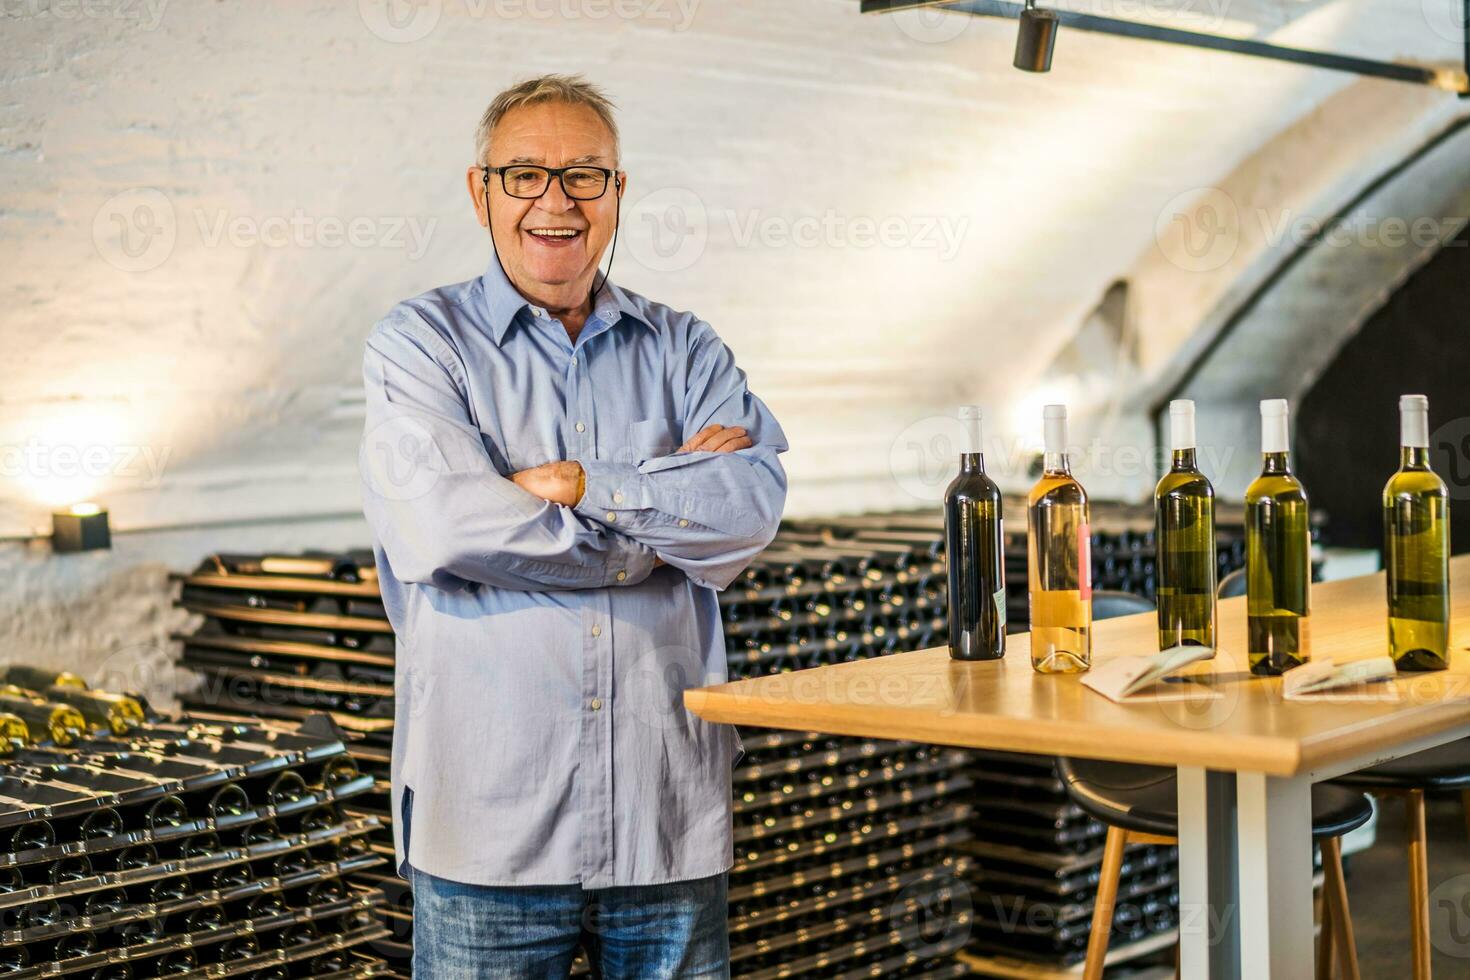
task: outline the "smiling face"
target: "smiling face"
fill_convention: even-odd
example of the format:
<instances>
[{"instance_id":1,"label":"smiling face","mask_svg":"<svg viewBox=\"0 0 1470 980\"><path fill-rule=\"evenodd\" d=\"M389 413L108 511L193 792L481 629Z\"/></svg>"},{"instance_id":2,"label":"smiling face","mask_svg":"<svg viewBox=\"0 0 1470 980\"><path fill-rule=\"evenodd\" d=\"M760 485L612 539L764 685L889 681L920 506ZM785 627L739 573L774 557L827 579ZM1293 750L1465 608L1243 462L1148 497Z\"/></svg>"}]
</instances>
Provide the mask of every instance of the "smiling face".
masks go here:
<instances>
[{"instance_id":1,"label":"smiling face","mask_svg":"<svg viewBox=\"0 0 1470 980\"><path fill-rule=\"evenodd\" d=\"M599 261L615 230L617 197L626 186L617 189L610 180L604 195L592 201L568 198L554 178L542 196L531 201L506 194L500 175L491 173L489 184L490 227L499 259L509 279L523 295L553 310L576 309L585 304ZM583 165L614 169L617 165L614 136L594 111L586 106L557 102L544 102L512 109L501 118L490 136L490 167L531 164L552 168ZM483 171L473 166L466 175L482 226L486 222Z\"/></svg>"}]
</instances>

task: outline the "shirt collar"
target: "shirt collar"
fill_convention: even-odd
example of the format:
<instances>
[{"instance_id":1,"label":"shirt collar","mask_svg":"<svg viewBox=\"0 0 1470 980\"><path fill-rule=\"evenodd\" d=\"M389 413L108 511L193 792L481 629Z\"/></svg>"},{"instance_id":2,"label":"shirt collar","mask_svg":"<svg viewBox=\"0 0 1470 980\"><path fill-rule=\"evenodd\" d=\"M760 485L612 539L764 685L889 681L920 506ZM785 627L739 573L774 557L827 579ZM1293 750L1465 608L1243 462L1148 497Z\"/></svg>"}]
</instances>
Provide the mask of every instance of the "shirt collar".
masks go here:
<instances>
[{"instance_id":1,"label":"shirt collar","mask_svg":"<svg viewBox=\"0 0 1470 980\"><path fill-rule=\"evenodd\" d=\"M538 309L517 291L506 275L498 259L495 255L481 278L491 332L497 346L502 344L505 336L523 308ZM622 315L626 315L654 330L653 325L645 314L624 290L609 281L604 281L597 294L589 320L594 316L610 326L616 324Z\"/></svg>"}]
</instances>

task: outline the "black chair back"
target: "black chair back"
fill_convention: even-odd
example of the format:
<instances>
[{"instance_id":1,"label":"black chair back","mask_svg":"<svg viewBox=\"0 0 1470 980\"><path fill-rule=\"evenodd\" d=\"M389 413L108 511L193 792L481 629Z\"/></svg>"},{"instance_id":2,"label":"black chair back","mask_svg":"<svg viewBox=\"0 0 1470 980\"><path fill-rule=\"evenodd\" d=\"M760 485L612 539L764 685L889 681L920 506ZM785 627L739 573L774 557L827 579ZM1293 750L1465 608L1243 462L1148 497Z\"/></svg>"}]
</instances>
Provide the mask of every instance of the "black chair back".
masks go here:
<instances>
[{"instance_id":1,"label":"black chair back","mask_svg":"<svg viewBox=\"0 0 1470 980\"><path fill-rule=\"evenodd\" d=\"M1246 578L1245 569L1241 568L1231 572L1220 581L1217 592L1218 598L1224 599L1246 595Z\"/></svg>"},{"instance_id":2,"label":"black chair back","mask_svg":"<svg viewBox=\"0 0 1470 980\"><path fill-rule=\"evenodd\" d=\"M1132 593L1112 590L1094 590L1092 594L1092 612L1094 621L1147 612L1153 612L1156 608L1154 603L1146 598Z\"/></svg>"}]
</instances>

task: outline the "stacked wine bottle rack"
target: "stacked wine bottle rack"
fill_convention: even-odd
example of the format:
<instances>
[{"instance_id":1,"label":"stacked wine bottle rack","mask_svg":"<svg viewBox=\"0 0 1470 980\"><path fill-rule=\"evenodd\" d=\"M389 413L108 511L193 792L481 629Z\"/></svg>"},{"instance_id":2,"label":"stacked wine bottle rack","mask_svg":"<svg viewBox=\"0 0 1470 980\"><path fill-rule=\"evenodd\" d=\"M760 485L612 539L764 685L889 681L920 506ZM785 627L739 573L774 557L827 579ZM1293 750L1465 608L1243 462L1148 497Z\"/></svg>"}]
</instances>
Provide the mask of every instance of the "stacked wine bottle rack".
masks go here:
<instances>
[{"instance_id":1,"label":"stacked wine bottle rack","mask_svg":"<svg viewBox=\"0 0 1470 980\"><path fill-rule=\"evenodd\" d=\"M386 975L389 966L364 948L384 933L373 911L380 895L349 883L349 876L382 860L366 848L376 820L346 816L343 804L372 785L347 756L339 735L319 718L295 730L260 724L220 724L156 716L138 701L90 692L74 678L42 691L6 688L0 708L0 869L0 973L16 978L69 977L126 980L233 977L268 980L310 977L344 980ZM93 710L105 696L134 710L100 715Z\"/></svg>"},{"instance_id":2,"label":"stacked wine bottle rack","mask_svg":"<svg viewBox=\"0 0 1470 980\"><path fill-rule=\"evenodd\" d=\"M1084 958L1106 829L1069 801L1049 757L975 750L961 773L970 786L960 805L966 807L965 836L953 846L972 916L963 961L978 974L1040 977L1065 975ZM1138 844L1127 851L1113 926L1110 963L1139 958L1169 946L1177 921L1177 851L1171 847ZM1094 589L1127 592L1154 599L1157 585L1153 517L1150 507L1093 503L1091 547ZM937 510L790 522L782 531L824 542L828 548L855 548L867 542L901 543L917 552L943 558L943 514ZM1023 632L1029 623L1024 499L1004 500L1008 631ZM1219 578L1245 565L1243 513L1223 506L1218 520L1217 555ZM938 612L921 646L947 643L942 581L925 588L924 606ZM863 655L843 647L837 652L844 660ZM1011 649L1007 656L1027 656L1025 649Z\"/></svg>"},{"instance_id":3,"label":"stacked wine bottle rack","mask_svg":"<svg viewBox=\"0 0 1470 980\"><path fill-rule=\"evenodd\" d=\"M366 847L379 860L353 873L353 885L371 888L384 897L376 912L386 933L375 938L370 949L389 962L397 976L408 976L411 958L411 892L393 868L393 840L390 819L389 770L393 725L394 638L381 604L370 550L338 554L312 553L290 556L211 555L192 575L183 576L177 602L205 619L199 631L174 637L183 642L182 663L200 674L199 686L180 695L181 704L197 717L228 721L256 717L296 723L322 712L349 735L346 752L370 782L347 811L352 817L375 822Z\"/></svg>"},{"instance_id":4,"label":"stacked wine bottle rack","mask_svg":"<svg viewBox=\"0 0 1470 980\"><path fill-rule=\"evenodd\" d=\"M1104 830L1067 803L1047 759L795 732L742 730L746 755L734 772L736 862L729 885L733 975L758 980L792 976L956 976L971 968L952 959L958 948L1064 967L1083 949ZM201 673L201 687L182 699L195 714L297 718L321 709L358 736L347 750L376 784L356 805L384 825L370 843L375 854L392 854L387 782L391 735L393 636L380 604L370 552L281 556L216 555L182 580L179 603L205 618L200 630L181 637L184 663ZM938 510L786 522L769 548L720 597L730 675L736 679L939 645L947 642L942 515ZM1137 507L1094 506L1094 586L1153 595L1152 514ZM1166 933L1172 923L1174 860L1171 848L1131 851L1122 894L1135 896L1138 916L1122 909L1115 922L1117 949ZM391 869L376 868L357 878L387 893L385 923L392 935L373 947L406 975L411 947L411 897ZM1007 500L1008 616L1013 632L1027 624L1024 510L1020 501ZM1221 517L1221 575L1243 563L1242 528Z\"/></svg>"},{"instance_id":5,"label":"stacked wine bottle rack","mask_svg":"<svg viewBox=\"0 0 1470 980\"><path fill-rule=\"evenodd\" d=\"M797 975L949 977L965 973L952 959L968 928L968 909L952 895L969 860L953 850L968 834L966 754L959 750L782 732L746 731L746 756L734 773L736 862L729 885L734 975L761 980ZM201 629L182 636L182 662L202 675L200 687L181 698L192 713L223 719L248 715L292 719L320 709L360 736L347 750L377 785L356 804L389 827L388 754L391 737L393 637L380 603L369 554L277 556L215 555L182 579L178 603L205 618ZM732 677L736 678L931 645L943 639L943 561L933 544L882 540L822 547L809 533L787 531L721 596ZM406 974L411 950L411 900L401 879L380 867L358 877L385 892L388 938L372 947ZM391 832L387 828L371 841L375 854L392 854ZM934 936L935 916L943 916L946 928Z\"/></svg>"}]
</instances>

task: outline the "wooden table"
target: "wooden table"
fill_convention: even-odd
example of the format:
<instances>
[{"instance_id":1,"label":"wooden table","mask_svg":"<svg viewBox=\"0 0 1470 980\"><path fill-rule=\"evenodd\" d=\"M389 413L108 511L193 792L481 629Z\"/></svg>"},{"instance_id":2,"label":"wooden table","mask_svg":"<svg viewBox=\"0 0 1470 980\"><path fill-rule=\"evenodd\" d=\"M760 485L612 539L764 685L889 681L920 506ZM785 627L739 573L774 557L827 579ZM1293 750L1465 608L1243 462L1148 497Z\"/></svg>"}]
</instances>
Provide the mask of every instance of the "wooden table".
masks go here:
<instances>
[{"instance_id":1,"label":"wooden table","mask_svg":"<svg viewBox=\"0 0 1470 980\"><path fill-rule=\"evenodd\" d=\"M1470 734L1470 657L1463 645L1470 636L1470 554L1451 560L1453 657L1450 671L1398 675L1399 702L1284 702L1278 678L1254 678L1245 668L1245 599L1220 602L1220 654L1195 668L1225 695L1219 700L1118 705L1081 686L1079 675L1038 675L1029 667L1029 635L1011 635L1004 661L959 663L937 648L687 690L685 706L707 720L753 726L1175 766L1179 773L1180 913L1182 976L1302 979L1313 974L1310 785ZM1312 596L1312 656L1341 662L1387 653L1385 587L1382 573L1314 586ZM1147 614L1096 623L1093 660L1157 650L1155 617Z\"/></svg>"}]
</instances>

